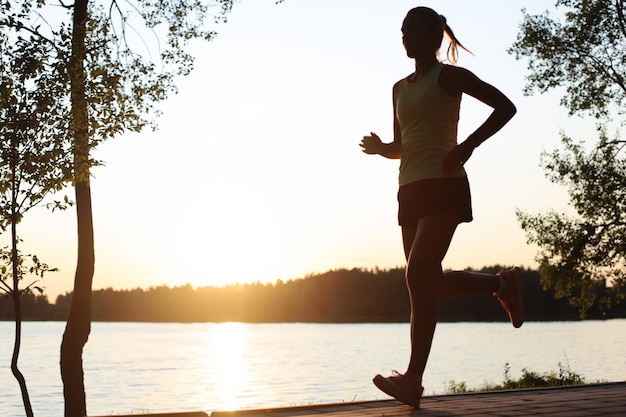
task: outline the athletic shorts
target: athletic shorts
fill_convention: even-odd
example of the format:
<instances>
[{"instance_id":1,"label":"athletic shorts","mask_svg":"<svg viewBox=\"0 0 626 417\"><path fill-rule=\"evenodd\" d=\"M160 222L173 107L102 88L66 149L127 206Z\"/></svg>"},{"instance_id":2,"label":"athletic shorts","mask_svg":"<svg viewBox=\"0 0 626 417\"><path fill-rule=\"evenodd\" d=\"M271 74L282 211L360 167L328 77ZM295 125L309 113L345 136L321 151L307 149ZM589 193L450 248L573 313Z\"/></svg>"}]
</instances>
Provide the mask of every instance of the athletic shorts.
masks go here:
<instances>
[{"instance_id":1,"label":"athletic shorts","mask_svg":"<svg viewBox=\"0 0 626 417\"><path fill-rule=\"evenodd\" d=\"M466 176L459 177L424 179L400 186L398 193L398 221L400 226L416 227L420 218L433 215L459 213L459 223L466 222L471 222L473 218L472 214L471 197L469 183Z\"/></svg>"}]
</instances>

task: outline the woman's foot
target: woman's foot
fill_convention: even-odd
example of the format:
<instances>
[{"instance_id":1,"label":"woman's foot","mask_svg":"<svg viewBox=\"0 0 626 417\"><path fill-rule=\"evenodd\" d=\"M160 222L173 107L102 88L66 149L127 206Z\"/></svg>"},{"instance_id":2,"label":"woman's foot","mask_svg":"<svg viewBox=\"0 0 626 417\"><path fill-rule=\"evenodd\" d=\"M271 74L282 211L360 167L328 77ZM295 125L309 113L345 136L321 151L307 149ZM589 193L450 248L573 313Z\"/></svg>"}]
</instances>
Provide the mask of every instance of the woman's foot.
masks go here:
<instances>
[{"instance_id":1,"label":"woman's foot","mask_svg":"<svg viewBox=\"0 0 626 417\"><path fill-rule=\"evenodd\" d=\"M423 388L417 377L412 375L402 374L394 371L391 377L384 377L380 375L376 375L373 379L373 383L383 392L401 402L415 408L419 408L423 390Z\"/></svg>"},{"instance_id":2,"label":"woman's foot","mask_svg":"<svg viewBox=\"0 0 626 417\"><path fill-rule=\"evenodd\" d=\"M525 317L524 304L522 294L523 280L520 268L516 267L508 270L503 270L497 274L500 278L500 289L492 295L499 300L503 308L508 314L513 327L518 328L522 326Z\"/></svg>"}]
</instances>

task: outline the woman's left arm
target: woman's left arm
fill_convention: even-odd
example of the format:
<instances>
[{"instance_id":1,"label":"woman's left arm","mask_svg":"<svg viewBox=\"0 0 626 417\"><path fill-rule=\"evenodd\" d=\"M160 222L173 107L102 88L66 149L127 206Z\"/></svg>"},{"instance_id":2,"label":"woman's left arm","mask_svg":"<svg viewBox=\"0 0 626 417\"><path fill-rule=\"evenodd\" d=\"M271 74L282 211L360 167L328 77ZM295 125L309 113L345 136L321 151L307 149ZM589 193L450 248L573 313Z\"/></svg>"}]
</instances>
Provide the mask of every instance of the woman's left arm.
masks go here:
<instances>
[{"instance_id":1,"label":"woman's left arm","mask_svg":"<svg viewBox=\"0 0 626 417\"><path fill-rule=\"evenodd\" d=\"M493 108L492 114L482 124L449 154L444 162L443 173L453 171L458 165L466 162L476 147L499 131L516 113L516 107L503 93L493 86L481 80L471 72L460 67L446 66L442 73L439 81L442 88L449 93L454 95L467 94Z\"/></svg>"}]
</instances>

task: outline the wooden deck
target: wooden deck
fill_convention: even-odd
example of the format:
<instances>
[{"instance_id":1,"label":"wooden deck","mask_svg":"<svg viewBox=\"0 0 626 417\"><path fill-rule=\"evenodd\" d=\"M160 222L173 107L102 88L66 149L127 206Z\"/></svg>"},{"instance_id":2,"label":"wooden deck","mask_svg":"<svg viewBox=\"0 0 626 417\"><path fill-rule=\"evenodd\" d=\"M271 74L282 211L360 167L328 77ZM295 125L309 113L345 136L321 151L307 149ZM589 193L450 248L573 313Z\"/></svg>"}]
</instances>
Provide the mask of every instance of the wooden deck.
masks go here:
<instances>
[{"instance_id":1,"label":"wooden deck","mask_svg":"<svg viewBox=\"0 0 626 417\"><path fill-rule=\"evenodd\" d=\"M415 409L392 400L384 401L374 401L266 409L231 411L214 411L210 417L368 417L402 417L407 416L430 417L459 417L463 416L510 417L534 416L571 417L592 417L599 416L626 417L626 382L595 384L553 388L472 393L454 395L424 396L420 409Z\"/></svg>"},{"instance_id":2,"label":"wooden deck","mask_svg":"<svg viewBox=\"0 0 626 417\"><path fill-rule=\"evenodd\" d=\"M209 417L208 413L201 411L195 411L193 412L177 412L149 414L134 414L124 415L114 414L114 416L119 417ZM109 416L92 416L95 417L111 417Z\"/></svg>"},{"instance_id":3,"label":"wooden deck","mask_svg":"<svg viewBox=\"0 0 626 417\"><path fill-rule=\"evenodd\" d=\"M392 400L370 401L263 409L251 409L235 411L214 411L210 417L407 417L524 417L539 416L562 417L626 417L626 382L611 383L537 389L483 392L452 395L424 396L420 409L415 409ZM190 412L150 414L134 414L120 417L209 417L206 412Z\"/></svg>"}]
</instances>

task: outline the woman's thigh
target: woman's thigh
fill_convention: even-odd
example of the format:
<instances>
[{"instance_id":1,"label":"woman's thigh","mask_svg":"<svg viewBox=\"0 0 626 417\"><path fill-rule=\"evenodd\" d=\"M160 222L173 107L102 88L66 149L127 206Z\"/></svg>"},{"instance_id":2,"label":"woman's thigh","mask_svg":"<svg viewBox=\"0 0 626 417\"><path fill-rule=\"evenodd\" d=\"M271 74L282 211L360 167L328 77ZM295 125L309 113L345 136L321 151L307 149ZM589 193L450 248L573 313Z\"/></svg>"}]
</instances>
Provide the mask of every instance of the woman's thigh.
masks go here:
<instances>
[{"instance_id":1,"label":"woman's thigh","mask_svg":"<svg viewBox=\"0 0 626 417\"><path fill-rule=\"evenodd\" d=\"M416 228L407 228L406 233L403 227L403 238L408 239L405 243L405 249L410 246L410 250L407 258L409 262L421 262L426 261L440 264L447 252L454 234L459 222L459 216L455 213L450 214L439 214L420 218Z\"/></svg>"}]
</instances>

